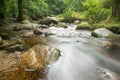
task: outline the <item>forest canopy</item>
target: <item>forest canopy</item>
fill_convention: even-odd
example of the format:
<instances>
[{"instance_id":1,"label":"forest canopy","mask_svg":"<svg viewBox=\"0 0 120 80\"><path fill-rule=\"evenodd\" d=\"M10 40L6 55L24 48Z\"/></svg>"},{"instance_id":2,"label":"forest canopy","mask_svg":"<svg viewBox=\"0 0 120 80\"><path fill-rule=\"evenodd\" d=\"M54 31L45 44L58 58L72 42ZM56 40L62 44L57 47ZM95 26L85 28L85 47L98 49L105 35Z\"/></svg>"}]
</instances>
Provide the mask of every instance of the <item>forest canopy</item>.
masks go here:
<instances>
[{"instance_id":1,"label":"forest canopy","mask_svg":"<svg viewBox=\"0 0 120 80\"><path fill-rule=\"evenodd\" d=\"M48 16L55 16L62 15L69 19L73 13L78 13L81 16L87 20L91 23L97 23L103 21L104 21L108 22L112 20L119 21L120 21L120 1L118 0L0 0L0 18L3 19L11 17L16 18L21 21L21 20L26 19L37 19ZM78 14L74 14L76 15Z\"/></svg>"}]
</instances>

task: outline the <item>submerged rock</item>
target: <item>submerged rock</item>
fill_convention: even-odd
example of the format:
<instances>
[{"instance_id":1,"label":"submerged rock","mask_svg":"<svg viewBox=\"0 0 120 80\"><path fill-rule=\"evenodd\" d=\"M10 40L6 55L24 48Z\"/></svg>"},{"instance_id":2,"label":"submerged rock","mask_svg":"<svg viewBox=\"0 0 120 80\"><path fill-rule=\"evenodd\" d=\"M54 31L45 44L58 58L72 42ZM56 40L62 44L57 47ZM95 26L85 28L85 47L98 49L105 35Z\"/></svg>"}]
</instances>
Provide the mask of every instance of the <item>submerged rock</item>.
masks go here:
<instances>
[{"instance_id":1,"label":"submerged rock","mask_svg":"<svg viewBox=\"0 0 120 80\"><path fill-rule=\"evenodd\" d=\"M119 46L109 41L103 41L102 43L103 47L107 48L108 49L114 49L119 48Z\"/></svg>"},{"instance_id":2,"label":"submerged rock","mask_svg":"<svg viewBox=\"0 0 120 80\"><path fill-rule=\"evenodd\" d=\"M92 32L91 33L92 36L97 37L112 38L115 38L117 35L105 28L101 28L97 29Z\"/></svg>"}]
</instances>

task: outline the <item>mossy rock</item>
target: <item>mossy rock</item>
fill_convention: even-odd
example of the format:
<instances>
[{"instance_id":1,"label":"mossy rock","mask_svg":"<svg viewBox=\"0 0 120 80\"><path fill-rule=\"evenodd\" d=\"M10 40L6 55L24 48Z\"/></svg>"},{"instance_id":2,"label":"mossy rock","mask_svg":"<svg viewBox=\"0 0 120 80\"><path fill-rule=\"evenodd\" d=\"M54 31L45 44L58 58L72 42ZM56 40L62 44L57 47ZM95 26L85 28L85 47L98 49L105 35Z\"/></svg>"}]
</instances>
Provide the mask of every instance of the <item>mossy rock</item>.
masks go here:
<instances>
[{"instance_id":1,"label":"mossy rock","mask_svg":"<svg viewBox=\"0 0 120 80\"><path fill-rule=\"evenodd\" d=\"M104 28L105 26L105 24L94 24L91 26L91 30L97 29L100 28Z\"/></svg>"},{"instance_id":2,"label":"mossy rock","mask_svg":"<svg viewBox=\"0 0 120 80\"><path fill-rule=\"evenodd\" d=\"M0 45L3 44L3 41L1 37L0 38Z\"/></svg>"},{"instance_id":3,"label":"mossy rock","mask_svg":"<svg viewBox=\"0 0 120 80\"><path fill-rule=\"evenodd\" d=\"M120 34L120 24L118 23L111 23L107 24L103 23L99 23L97 24L93 24L91 28L92 30L100 28L106 28L113 32L117 34Z\"/></svg>"},{"instance_id":4,"label":"mossy rock","mask_svg":"<svg viewBox=\"0 0 120 80\"><path fill-rule=\"evenodd\" d=\"M120 24L110 24L105 27L107 28L113 32L117 34L120 34Z\"/></svg>"},{"instance_id":5,"label":"mossy rock","mask_svg":"<svg viewBox=\"0 0 120 80\"><path fill-rule=\"evenodd\" d=\"M35 45L40 44L45 44L45 39L44 38L34 37L29 37L27 38L23 38L24 43L25 42L24 46L24 50L27 50Z\"/></svg>"},{"instance_id":6,"label":"mossy rock","mask_svg":"<svg viewBox=\"0 0 120 80\"><path fill-rule=\"evenodd\" d=\"M58 24L58 21L56 17L47 17L43 19L40 19L40 24L50 25L51 23L56 24Z\"/></svg>"},{"instance_id":7,"label":"mossy rock","mask_svg":"<svg viewBox=\"0 0 120 80\"><path fill-rule=\"evenodd\" d=\"M28 20L29 18L29 16L27 15L23 15L23 20Z\"/></svg>"},{"instance_id":8,"label":"mossy rock","mask_svg":"<svg viewBox=\"0 0 120 80\"><path fill-rule=\"evenodd\" d=\"M79 29L90 30L91 26L89 23L85 22L81 22L80 25L79 23L76 29Z\"/></svg>"},{"instance_id":9,"label":"mossy rock","mask_svg":"<svg viewBox=\"0 0 120 80\"><path fill-rule=\"evenodd\" d=\"M23 27L19 26L15 26L14 28L13 26L13 31L19 31L23 30Z\"/></svg>"}]
</instances>

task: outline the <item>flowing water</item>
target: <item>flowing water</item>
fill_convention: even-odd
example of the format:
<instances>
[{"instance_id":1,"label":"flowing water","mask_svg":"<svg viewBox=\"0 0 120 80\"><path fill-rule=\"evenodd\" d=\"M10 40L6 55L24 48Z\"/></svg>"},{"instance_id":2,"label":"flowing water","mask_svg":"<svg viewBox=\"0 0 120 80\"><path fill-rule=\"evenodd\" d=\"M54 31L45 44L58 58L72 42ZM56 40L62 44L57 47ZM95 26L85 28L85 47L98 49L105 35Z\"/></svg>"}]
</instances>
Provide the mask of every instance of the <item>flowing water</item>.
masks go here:
<instances>
[{"instance_id":1,"label":"flowing water","mask_svg":"<svg viewBox=\"0 0 120 80\"><path fill-rule=\"evenodd\" d=\"M59 28L55 28L53 27L49 29L56 35L49 36L47 39L48 41L47 45L48 44L49 46L56 47L61 50L61 56L57 62L52 64L53 65L49 65L49 68L47 76L47 80L120 80L120 43L116 41L108 39L101 38L97 38L91 37L90 32L91 31L79 30L78 31L71 28L67 29ZM110 41L111 45L107 45L106 43ZM114 46L112 46L112 44L113 42Z\"/></svg>"}]
</instances>

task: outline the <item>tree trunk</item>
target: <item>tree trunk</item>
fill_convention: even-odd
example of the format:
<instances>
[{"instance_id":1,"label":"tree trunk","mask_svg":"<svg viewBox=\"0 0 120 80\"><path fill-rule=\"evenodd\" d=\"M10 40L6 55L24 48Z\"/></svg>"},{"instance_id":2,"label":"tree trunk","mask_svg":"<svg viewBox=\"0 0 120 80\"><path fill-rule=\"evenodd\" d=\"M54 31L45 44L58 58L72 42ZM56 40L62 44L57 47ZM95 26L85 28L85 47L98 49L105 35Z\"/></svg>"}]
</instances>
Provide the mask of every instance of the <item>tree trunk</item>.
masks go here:
<instances>
[{"instance_id":1,"label":"tree trunk","mask_svg":"<svg viewBox=\"0 0 120 80\"><path fill-rule=\"evenodd\" d=\"M22 0L18 0L18 19L17 19L20 23L23 19L23 15L22 10Z\"/></svg>"},{"instance_id":2,"label":"tree trunk","mask_svg":"<svg viewBox=\"0 0 120 80\"><path fill-rule=\"evenodd\" d=\"M112 14L112 18L116 19L116 20L120 21L120 0L115 0L113 1Z\"/></svg>"}]
</instances>

